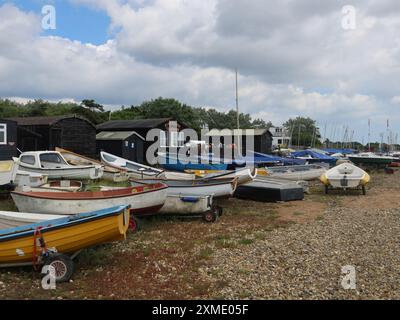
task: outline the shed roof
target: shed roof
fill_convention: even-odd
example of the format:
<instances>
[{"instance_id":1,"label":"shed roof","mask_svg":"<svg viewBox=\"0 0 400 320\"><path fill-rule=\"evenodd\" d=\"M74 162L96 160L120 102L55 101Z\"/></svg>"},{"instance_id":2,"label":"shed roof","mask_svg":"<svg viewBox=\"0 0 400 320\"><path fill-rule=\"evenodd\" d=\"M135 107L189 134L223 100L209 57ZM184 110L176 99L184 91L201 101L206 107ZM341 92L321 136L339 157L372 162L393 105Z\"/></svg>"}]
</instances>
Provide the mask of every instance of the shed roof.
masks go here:
<instances>
[{"instance_id":1,"label":"shed roof","mask_svg":"<svg viewBox=\"0 0 400 320\"><path fill-rule=\"evenodd\" d=\"M9 120L15 121L20 126L37 126L44 125L51 126L64 119L73 118L77 118L85 121L89 123L93 126L94 126L89 120L81 116L77 115L63 115L61 116L51 116L29 117L22 117L6 118Z\"/></svg>"},{"instance_id":2,"label":"shed roof","mask_svg":"<svg viewBox=\"0 0 400 320\"><path fill-rule=\"evenodd\" d=\"M112 120L98 125L97 128L99 130L120 130L127 129L125 130L140 129L150 129L155 128L165 123L174 120L171 118L159 118L155 119L147 119L125 120Z\"/></svg>"},{"instance_id":3,"label":"shed roof","mask_svg":"<svg viewBox=\"0 0 400 320\"><path fill-rule=\"evenodd\" d=\"M252 134L250 130L253 130L254 134L254 136L260 136L268 132L270 134L271 134L268 129L233 129L235 130L225 129L221 130L217 129L212 129L205 135L208 136L226 136L230 135L234 136L239 135L248 135ZM248 130L250 131L245 131Z\"/></svg>"},{"instance_id":4,"label":"shed roof","mask_svg":"<svg viewBox=\"0 0 400 320\"><path fill-rule=\"evenodd\" d=\"M137 136L144 141L145 139L140 135L134 131L116 131L118 132L112 131L102 131L96 135L96 139L99 140L125 140L133 135L135 135Z\"/></svg>"}]
</instances>

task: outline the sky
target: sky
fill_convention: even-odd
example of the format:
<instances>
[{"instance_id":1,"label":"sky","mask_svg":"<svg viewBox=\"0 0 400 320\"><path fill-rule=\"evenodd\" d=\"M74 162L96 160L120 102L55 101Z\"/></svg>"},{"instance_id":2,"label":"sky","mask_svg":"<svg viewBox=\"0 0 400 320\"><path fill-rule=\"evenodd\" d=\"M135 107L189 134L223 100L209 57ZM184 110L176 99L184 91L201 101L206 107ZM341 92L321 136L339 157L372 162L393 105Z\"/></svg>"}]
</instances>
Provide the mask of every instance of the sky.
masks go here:
<instances>
[{"instance_id":1,"label":"sky","mask_svg":"<svg viewBox=\"0 0 400 320\"><path fill-rule=\"evenodd\" d=\"M240 111L279 125L290 117L307 116L316 120L324 137L341 140L346 127L361 142L367 143L369 118L371 125L371 141L380 141L380 133L387 133L387 121L394 135L399 131L400 115L400 1L396 0L119 0L42 0L6 1L0 0L0 97L24 101L41 98L51 101L93 99L111 109L160 97L173 98L194 106L215 108L223 112L235 107L235 68L239 70L239 95ZM55 30L43 29L43 21L48 22L48 16L41 11L44 5L52 5L55 10Z\"/></svg>"}]
</instances>

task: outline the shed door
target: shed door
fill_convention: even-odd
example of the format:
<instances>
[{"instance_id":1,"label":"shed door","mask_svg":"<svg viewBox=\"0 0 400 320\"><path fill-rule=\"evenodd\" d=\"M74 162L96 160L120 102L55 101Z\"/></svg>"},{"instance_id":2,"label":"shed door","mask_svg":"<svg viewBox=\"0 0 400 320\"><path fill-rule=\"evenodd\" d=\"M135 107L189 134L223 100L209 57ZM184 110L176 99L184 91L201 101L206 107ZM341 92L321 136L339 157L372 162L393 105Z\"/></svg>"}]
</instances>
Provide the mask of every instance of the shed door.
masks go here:
<instances>
[{"instance_id":1,"label":"shed door","mask_svg":"<svg viewBox=\"0 0 400 320\"><path fill-rule=\"evenodd\" d=\"M59 128L55 128L51 129L50 147L51 150L54 150L56 146L57 147L63 147L62 142L61 144L62 130Z\"/></svg>"}]
</instances>

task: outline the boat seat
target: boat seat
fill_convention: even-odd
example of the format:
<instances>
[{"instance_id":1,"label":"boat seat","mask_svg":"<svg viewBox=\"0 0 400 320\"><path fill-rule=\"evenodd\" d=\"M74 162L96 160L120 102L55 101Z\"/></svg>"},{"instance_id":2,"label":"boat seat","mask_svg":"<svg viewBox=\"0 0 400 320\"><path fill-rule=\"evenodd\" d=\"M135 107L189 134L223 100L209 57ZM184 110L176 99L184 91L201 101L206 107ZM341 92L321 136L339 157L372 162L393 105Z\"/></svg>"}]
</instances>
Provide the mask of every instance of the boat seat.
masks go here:
<instances>
[{"instance_id":1,"label":"boat seat","mask_svg":"<svg viewBox=\"0 0 400 320\"><path fill-rule=\"evenodd\" d=\"M347 166L342 166L344 167L338 168L338 172L341 174L349 174L353 173L354 170L355 169Z\"/></svg>"}]
</instances>

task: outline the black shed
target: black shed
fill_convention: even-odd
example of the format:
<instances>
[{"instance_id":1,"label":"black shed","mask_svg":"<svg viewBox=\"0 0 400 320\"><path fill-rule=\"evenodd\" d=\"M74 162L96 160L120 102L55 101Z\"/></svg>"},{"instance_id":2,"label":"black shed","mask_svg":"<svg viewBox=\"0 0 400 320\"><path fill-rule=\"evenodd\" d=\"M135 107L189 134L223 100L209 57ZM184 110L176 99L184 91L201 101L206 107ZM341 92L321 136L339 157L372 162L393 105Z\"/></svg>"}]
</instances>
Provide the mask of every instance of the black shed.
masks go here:
<instances>
[{"instance_id":1,"label":"black shed","mask_svg":"<svg viewBox=\"0 0 400 320\"><path fill-rule=\"evenodd\" d=\"M146 139L148 132L153 129L158 129L162 131L160 133L161 145L165 147L179 147L183 145L185 138L183 133L177 133L187 128L187 126L170 118L160 118L158 119L146 119L124 120L112 120L101 124L97 126L97 132L128 132L126 131L134 132ZM147 150L155 141L144 141L144 147L142 153L145 160ZM172 126L176 126L176 130L172 130ZM137 153L141 152L139 149Z\"/></svg>"},{"instance_id":2,"label":"black shed","mask_svg":"<svg viewBox=\"0 0 400 320\"><path fill-rule=\"evenodd\" d=\"M23 151L31 151L54 150L56 146L90 157L96 157L96 128L90 121L83 117L76 115L69 115L67 116L35 117L11 118L10 120L16 121L18 126L18 148Z\"/></svg>"},{"instance_id":3,"label":"black shed","mask_svg":"<svg viewBox=\"0 0 400 320\"><path fill-rule=\"evenodd\" d=\"M143 163L145 159L144 148L145 141L144 137L133 131L103 131L98 133L96 137L97 141L97 151L98 155L101 151L103 151L113 154L126 159L140 163Z\"/></svg>"},{"instance_id":4,"label":"black shed","mask_svg":"<svg viewBox=\"0 0 400 320\"><path fill-rule=\"evenodd\" d=\"M0 161L7 160L11 160L12 158L17 156L17 123L14 121L6 119L0 119Z\"/></svg>"},{"instance_id":5,"label":"black shed","mask_svg":"<svg viewBox=\"0 0 400 320\"><path fill-rule=\"evenodd\" d=\"M235 142L235 135L237 140L237 134L242 136L241 142L242 154L244 155L247 151L251 151L263 153L267 154L272 152L272 143L273 137L271 133L268 129L255 129L251 132L247 132L245 129L237 131L238 130L223 130L211 129L206 135L210 140L211 143L211 138L218 140L222 147L228 140L230 144ZM254 142L254 148L246 145L246 135L250 134L253 136Z\"/></svg>"}]
</instances>

